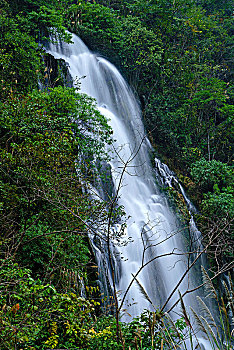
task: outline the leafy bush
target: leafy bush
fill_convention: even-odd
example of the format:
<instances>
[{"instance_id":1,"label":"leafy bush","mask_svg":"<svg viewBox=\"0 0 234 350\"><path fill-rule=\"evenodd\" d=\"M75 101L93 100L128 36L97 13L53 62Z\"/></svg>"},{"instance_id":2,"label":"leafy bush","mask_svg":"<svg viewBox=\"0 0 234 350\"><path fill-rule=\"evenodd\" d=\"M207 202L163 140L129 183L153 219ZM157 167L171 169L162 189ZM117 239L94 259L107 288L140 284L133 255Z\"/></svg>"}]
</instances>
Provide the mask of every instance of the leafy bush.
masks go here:
<instances>
[{"instance_id":1,"label":"leafy bush","mask_svg":"<svg viewBox=\"0 0 234 350\"><path fill-rule=\"evenodd\" d=\"M230 187L223 189L222 193L219 190L213 193L208 193L204 195L204 199L201 204L202 211L205 215L213 217L228 217L232 218L234 214L234 189Z\"/></svg>"},{"instance_id":2,"label":"leafy bush","mask_svg":"<svg viewBox=\"0 0 234 350\"><path fill-rule=\"evenodd\" d=\"M0 260L1 266L0 277L1 281L0 288L0 324L1 328L0 343L1 349L11 349L19 347L25 349L53 349L59 346L69 348L76 346L81 347L86 347L87 340L89 339L89 323L92 317L94 310L94 304L79 296L76 291L64 293L58 293L54 286L49 284L43 284L40 279L34 280L31 276L30 270L26 269L20 267L11 260Z\"/></svg>"},{"instance_id":3,"label":"leafy bush","mask_svg":"<svg viewBox=\"0 0 234 350\"><path fill-rule=\"evenodd\" d=\"M233 173L233 169L226 164L215 160L208 161L204 159L204 158L192 164L191 170L191 174L194 181L201 189L205 192L211 191L215 185L221 188L230 184L231 184L231 181Z\"/></svg>"}]
</instances>

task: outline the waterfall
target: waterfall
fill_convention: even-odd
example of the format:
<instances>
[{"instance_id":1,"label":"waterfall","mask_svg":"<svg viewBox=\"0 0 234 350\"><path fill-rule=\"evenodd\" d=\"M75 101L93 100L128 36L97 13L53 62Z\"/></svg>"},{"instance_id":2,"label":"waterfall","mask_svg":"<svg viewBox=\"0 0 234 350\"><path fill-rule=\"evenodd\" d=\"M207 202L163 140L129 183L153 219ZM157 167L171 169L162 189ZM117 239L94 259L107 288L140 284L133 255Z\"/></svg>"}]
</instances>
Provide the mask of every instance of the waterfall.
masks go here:
<instances>
[{"instance_id":1,"label":"waterfall","mask_svg":"<svg viewBox=\"0 0 234 350\"><path fill-rule=\"evenodd\" d=\"M81 91L96 99L99 111L108 119L114 133L113 137L115 141L111 153L110 167L114 188L114 192L118 194L118 205L123 206L128 218L123 238L128 244L113 245L113 260L116 265L116 272L115 281L118 292L120 304L133 277L137 273L137 278L147 293L155 306L162 307L176 286L188 267L192 255L185 252L189 249L189 231L180 221L169 205L166 197L156 184L155 174L152 168L150 158L150 144L145 135L139 104L131 90L117 69L107 60L92 53L78 37L72 34L73 44L59 43L50 45L48 52L56 58L65 60L68 64L70 73L74 79L80 79ZM123 314L122 319L126 321L139 314L145 309L152 309L152 305L144 298L136 281L134 281L123 302ZM196 286L193 268L183 279L178 288L182 294ZM99 248L94 245L100 268L106 270L111 284L112 277L108 268L108 259ZM189 293L184 297L185 306L194 306L194 293ZM178 290L165 305L165 311L171 308L178 299ZM118 232L120 225L116 224L111 230ZM173 309L175 314L178 313L179 307Z\"/></svg>"}]
</instances>

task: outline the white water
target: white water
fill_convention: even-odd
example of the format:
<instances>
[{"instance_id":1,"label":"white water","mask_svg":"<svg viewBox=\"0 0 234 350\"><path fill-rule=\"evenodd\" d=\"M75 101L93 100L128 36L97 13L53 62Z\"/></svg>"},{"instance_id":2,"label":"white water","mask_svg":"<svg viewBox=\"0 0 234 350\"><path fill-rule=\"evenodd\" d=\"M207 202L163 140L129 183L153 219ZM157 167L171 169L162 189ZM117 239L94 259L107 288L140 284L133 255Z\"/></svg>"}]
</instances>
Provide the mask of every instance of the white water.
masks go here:
<instances>
[{"instance_id":1,"label":"white water","mask_svg":"<svg viewBox=\"0 0 234 350\"><path fill-rule=\"evenodd\" d=\"M132 279L132 275L136 273L142 265L151 259L155 258L137 277L155 306L162 306L187 268L188 262L186 251L188 236L174 213L169 207L166 199L157 188L149 157L149 142L144 133L144 129L141 119L141 112L136 98L117 69L108 61L90 52L84 44L77 36L73 35L72 39L74 44L63 44L51 45L48 51L56 58L63 58L69 65L69 69L73 79L82 77L81 81L81 91L95 98L100 112L107 117L113 129L115 142L111 166L112 176L116 192L119 185L118 204L123 205L128 218L124 239L132 240L127 245L113 248L114 261L116 265L116 282L120 303L127 288ZM128 293L123 306L132 317L138 315L146 308L151 309L152 307L139 290L136 282L134 282ZM108 259L99 248L94 245L94 249L102 272L106 270L111 284L111 277L109 269ZM179 286L181 293L194 287L194 274L190 272ZM184 299L186 306L193 306L194 295L188 294ZM178 292L176 292L167 304L165 311L178 299ZM124 311L123 319L128 320L128 314ZM118 230L118 224L112 230ZM122 178L121 175L126 165ZM147 247L145 252L143 246Z\"/></svg>"}]
</instances>

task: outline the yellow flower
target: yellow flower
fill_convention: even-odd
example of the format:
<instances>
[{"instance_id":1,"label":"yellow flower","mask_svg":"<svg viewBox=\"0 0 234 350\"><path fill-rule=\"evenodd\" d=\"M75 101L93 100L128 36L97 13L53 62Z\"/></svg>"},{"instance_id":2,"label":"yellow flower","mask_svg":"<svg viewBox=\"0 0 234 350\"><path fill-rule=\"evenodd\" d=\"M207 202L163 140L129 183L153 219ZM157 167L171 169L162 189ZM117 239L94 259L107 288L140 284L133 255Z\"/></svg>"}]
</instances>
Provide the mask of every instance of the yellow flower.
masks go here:
<instances>
[{"instance_id":1,"label":"yellow flower","mask_svg":"<svg viewBox=\"0 0 234 350\"><path fill-rule=\"evenodd\" d=\"M96 332L93 328L89 330L89 334L90 333L96 334Z\"/></svg>"}]
</instances>

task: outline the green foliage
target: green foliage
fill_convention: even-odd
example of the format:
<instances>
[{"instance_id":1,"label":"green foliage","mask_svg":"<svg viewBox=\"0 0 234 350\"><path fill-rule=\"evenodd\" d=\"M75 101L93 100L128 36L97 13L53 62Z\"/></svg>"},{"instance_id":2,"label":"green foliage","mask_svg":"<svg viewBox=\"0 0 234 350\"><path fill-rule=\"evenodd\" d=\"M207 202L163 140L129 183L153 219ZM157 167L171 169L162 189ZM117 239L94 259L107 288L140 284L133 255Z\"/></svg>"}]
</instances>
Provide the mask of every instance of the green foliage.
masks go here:
<instances>
[{"instance_id":1,"label":"green foliage","mask_svg":"<svg viewBox=\"0 0 234 350\"><path fill-rule=\"evenodd\" d=\"M38 73L41 67L40 58L37 51L38 45L32 37L28 35L28 33L21 30L20 25L14 20L10 18L4 13L0 13L0 24L1 28L0 37L0 53L1 51L0 60L0 95L2 99L9 95L12 91L16 89L20 91L26 90L27 91L33 87L36 87L38 75Z\"/></svg>"},{"instance_id":2,"label":"green foliage","mask_svg":"<svg viewBox=\"0 0 234 350\"><path fill-rule=\"evenodd\" d=\"M219 161L214 160L208 161L203 158L191 165L191 174L194 181L204 192L212 191L215 185L219 187L220 189L224 186L231 185L233 176L233 171L232 167L231 167L226 164Z\"/></svg>"},{"instance_id":3,"label":"green foliage","mask_svg":"<svg viewBox=\"0 0 234 350\"><path fill-rule=\"evenodd\" d=\"M221 218L224 217L228 217L232 218L234 214L234 191L233 187L227 187L229 188L225 188L220 192L219 188L213 193L208 193L204 195L204 199L201 204L201 208L203 213L208 216Z\"/></svg>"},{"instance_id":4,"label":"green foliage","mask_svg":"<svg viewBox=\"0 0 234 350\"><path fill-rule=\"evenodd\" d=\"M42 0L24 0L20 1L16 0L12 0L10 6L7 7L7 11L10 16L16 17L17 20L22 30L28 33L36 39L41 41L47 39L52 34L57 33L62 39L69 41L71 36L66 33L66 29L63 24L63 15L64 7L68 5L69 1L55 1L53 0L49 2Z\"/></svg>"},{"instance_id":5,"label":"green foliage","mask_svg":"<svg viewBox=\"0 0 234 350\"><path fill-rule=\"evenodd\" d=\"M128 341L131 346L141 350L148 349L159 349L163 347L165 349L174 349L175 344L179 347L183 343L184 337L183 332L186 327L186 325L183 319L179 319L174 323L168 315L164 315L163 317L157 312L144 311L140 316L136 318L127 326L125 325L126 329L124 329L125 341Z\"/></svg>"},{"instance_id":6,"label":"green foliage","mask_svg":"<svg viewBox=\"0 0 234 350\"><path fill-rule=\"evenodd\" d=\"M103 315L98 318L96 322L94 322L90 323L89 335L89 339L87 348L90 350L101 349L109 350L114 349L118 350L122 349L122 344L116 340L116 330L117 330L115 317L111 316L105 316ZM125 328L123 324L123 332Z\"/></svg>"},{"instance_id":7,"label":"green foliage","mask_svg":"<svg viewBox=\"0 0 234 350\"><path fill-rule=\"evenodd\" d=\"M129 76L130 81L133 86L139 90L142 88L140 82L142 78L145 84L146 81L146 77L151 75L153 70L156 73L158 70L161 62L162 56L163 51L161 47L162 44L160 38L157 37L153 31L148 29L144 26L141 23L137 18L133 18L129 16L122 21L120 29L121 37L114 42L113 41L113 45L117 45L122 60L121 63L123 67L126 71ZM130 71L132 73L129 75Z\"/></svg>"},{"instance_id":8,"label":"green foliage","mask_svg":"<svg viewBox=\"0 0 234 350\"><path fill-rule=\"evenodd\" d=\"M50 36L56 33L57 37L70 42L70 36L66 31L63 25L63 18L61 13L62 9L57 1L53 2L54 7L44 1L41 2L28 0L22 1L14 0L10 2L3 0L0 3L0 25L1 29L0 36L0 93L1 99L7 98L15 90L26 93L32 89L37 87L38 79L42 77L42 69L43 71L42 58L44 52L41 45L45 40L49 40Z\"/></svg>"},{"instance_id":9,"label":"green foliage","mask_svg":"<svg viewBox=\"0 0 234 350\"><path fill-rule=\"evenodd\" d=\"M44 284L39 280L35 280L31 277L30 270L21 268L10 260L1 260L1 269L0 276L1 280L0 291L0 319L1 329L0 344L1 348L12 349L19 346L25 349L53 349L59 347L74 347L72 346L86 347L86 343L89 337L88 326L94 311L94 304L79 296L76 292L58 293L54 286L49 284Z\"/></svg>"},{"instance_id":10,"label":"green foliage","mask_svg":"<svg viewBox=\"0 0 234 350\"><path fill-rule=\"evenodd\" d=\"M56 280L64 268L80 270L82 265L88 261L88 248L85 242L86 232L86 222L94 221L96 225L103 225L105 214L100 215L98 210L103 210L105 203L96 202L82 191L82 181L86 181L86 186L95 179L95 161L106 159L105 144L111 142L111 130L106 120L95 108L94 101L90 98L78 93L72 88L57 87L46 92L34 91L25 96L20 95L10 98L6 102L1 104L0 126L1 144L1 188L1 235L3 239L9 238L6 242L12 253L17 251L17 259L33 269L33 273L46 274L47 278L52 274Z\"/></svg>"},{"instance_id":11,"label":"green foliage","mask_svg":"<svg viewBox=\"0 0 234 350\"><path fill-rule=\"evenodd\" d=\"M213 254L221 263L223 259L229 260L233 258L233 241L232 218L234 214L234 204L233 195L234 191L233 186L233 168L225 163L215 160L209 161L202 159L192 164L191 175L197 187L197 190L202 192L200 208L202 216L199 223L201 229L204 233L204 240L206 241L211 237L210 231L210 227L213 227L219 233L213 238L215 241L215 246L209 248L209 256L213 262Z\"/></svg>"}]
</instances>

